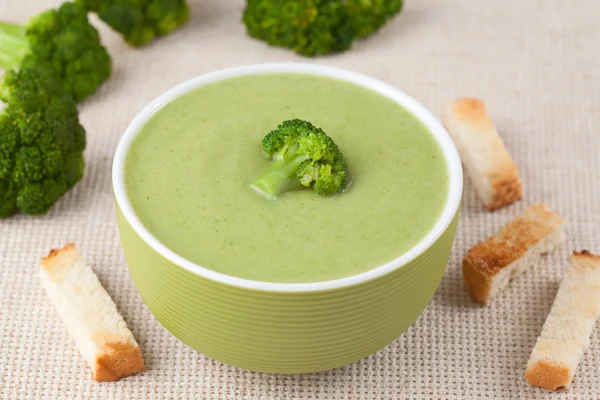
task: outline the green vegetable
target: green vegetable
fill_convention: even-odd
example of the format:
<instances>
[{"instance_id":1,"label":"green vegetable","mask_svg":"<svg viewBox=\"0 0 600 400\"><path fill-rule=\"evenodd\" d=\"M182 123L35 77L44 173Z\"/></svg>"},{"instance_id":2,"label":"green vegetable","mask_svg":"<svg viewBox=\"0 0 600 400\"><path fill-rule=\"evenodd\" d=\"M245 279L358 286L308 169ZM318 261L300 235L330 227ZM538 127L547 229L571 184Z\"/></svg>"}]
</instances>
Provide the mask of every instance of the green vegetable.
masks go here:
<instances>
[{"instance_id":1,"label":"green vegetable","mask_svg":"<svg viewBox=\"0 0 600 400\"><path fill-rule=\"evenodd\" d=\"M347 0L347 5L352 21L353 29L357 38L362 38L371 35L381 28L389 19L397 14L401 11L403 4L403 0Z\"/></svg>"},{"instance_id":2,"label":"green vegetable","mask_svg":"<svg viewBox=\"0 0 600 400\"><path fill-rule=\"evenodd\" d=\"M78 120L77 108L72 96L65 92L51 69L40 67L24 67L16 71L7 71L0 80L0 98L6 105L0 113L0 217L7 217L19 210L25 213L35 215L45 214L52 205L56 201L82 177L84 165L82 154L85 147L85 132Z\"/></svg>"},{"instance_id":3,"label":"green vegetable","mask_svg":"<svg viewBox=\"0 0 600 400\"><path fill-rule=\"evenodd\" d=\"M81 101L91 94L111 75L111 60L106 50L101 44L97 30L89 23L86 10L80 5L73 3L65 3L57 9L51 9L34 16L23 26L0 22L0 68L11 69L31 66L49 68L54 69L64 88L77 101Z\"/></svg>"},{"instance_id":4,"label":"green vegetable","mask_svg":"<svg viewBox=\"0 0 600 400\"><path fill-rule=\"evenodd\" d=\"M315 56L350 49L354 36L350 17L348 11L341 0L248 0L243 19L249 35L257 39L265 41L271 45L289 48L304 56Z\"/></svg>"},{"instance_id":5,"label":"green vegetable","mask_svg":"<svg viewBox=\"0 0 600 400\"><path fill-rule=\"evenodd\" d=\"M248 0L243 16L243 21L250 36L268 43L274 46L289 48L304 56L315 56L349 49L355 39L365 37L375 32L402 9L403 0Z\"/></svg>"},{"instance_id":6,"label":"green vegetable","mask_svg":"<svg viewBox=\"0 0 600 400\"><path fill-rule=\"evenodd\" d=\"M157 36L167 35L186 23L189 18L189 9L185 0L76 0L89 10L97 13L101 19L116 31L120 33L129 44L136 47L141 46L151 41Z\"/></svg>"},{"instance_id":7,"label":"green vegetable","mask_svg":"<svg viewBox=\"0 0 600 400\"><path fill-rule=\"evenodd\" d=\"M272 161L269 167L250 184L255 190L270 198L276 198L284 192L304 187L312 187L318 196L328 196L344 192L350 184L350 178L347 166L343 156L335 143L325 132L306 121L295 119L285 121L275 130L266 135L262 141L262 149L264 156Z\"/></svg>"}]
</instances>

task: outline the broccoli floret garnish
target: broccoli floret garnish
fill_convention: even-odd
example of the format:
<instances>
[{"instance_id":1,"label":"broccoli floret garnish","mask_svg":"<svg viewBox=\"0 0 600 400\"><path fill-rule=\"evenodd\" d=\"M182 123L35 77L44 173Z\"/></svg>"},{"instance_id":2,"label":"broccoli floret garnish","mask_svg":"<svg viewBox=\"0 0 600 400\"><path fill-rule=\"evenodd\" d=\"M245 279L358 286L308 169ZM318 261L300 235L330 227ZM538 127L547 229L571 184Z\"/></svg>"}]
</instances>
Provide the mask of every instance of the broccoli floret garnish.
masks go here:
<instances>
[{"instance_id":1,"label":"broccoli floret garnish","mask_svg":"<svg viewBox=\"0 0 600 400\"><path fill-rule=\"evenodd\" d=\"M51 69L35 67L24 67L16 71L7 71L0 80L0 100L6 104L0 115L0 217L7 217L18 211L33 215L45 214L52 205L56 201L82 177L84 166L82 153L85 147L85 131L79 122L76 105L71 95L64 91Z\"/></svg>"},{"instance_id":2,"label":"broccoli floret garnish","mask_svg":"<svg viewBox=\"0 0 600 400\"><path fill-rule=\"evenodd\" d=\"M289 48L304 56L315 56L350 49L354 36L351 20L347 9L341 0L248 0L244 13L243 18L248 34L257 39L265 41L271 45Z\"/></svg>"},{"instance_id":3,"label":"broccoli floret garnish","mask_svg":"<svg viewBox=\"0 0 600 400\"><path fill-rule=\"evenodd\" d=\"M344 192L350 184L350 177L346 163L342 154L332 139L321 129L316 127L309 122L297 119L285 121L263 138L262 143L262 149L264 156L272 161L266 170L252 182L251 186L257 191L269 198L276 198L284 192L304 187L312 187L318 196L328 196Z\"/></svg>"},{"instance_id":4,"label":"broccoli floret garnish","mask_svg":"<svg viewBox=\"0 0 600 400\"><path fill-rule=\"evenodd\" d=\"M88 22L87 11L82 6L74 3L65 3L57 9L51 9L34 16L23 26L8 23L0 22L0 67L6 69L24 68L30 66L52 68L62 83L64 90L71 94L76 101L81 101L91 94L111 75L111 60L105 48L101 45L98 31Z\"/></svg>"},{"instance_id":5,"label":"broccoli floret garnish","mask_svg":"<svg viewBox=\"0 0 600 400\"><path fill-rule=\"evenodd\" d=\"M138 47L150 42L157 36L167 35L186 23L189 19L189 10L186 0L77 0L89 10L95 12L108 25L123 36L124 40L133 46Z\"/></svg>"},{"instance_id":6,"label":"broccoli floret garnish","mask_svg":"<svg viewBox=\"0 0 600 400\"><path fill-rule=\"evenodd\" d=\"M349 49L355 39L365 37L375 32L402 9L402 0L248 0L243 16L243 21L250 36L266 42L271 45L289 48L304 56L316 56Z\"/></svg>"},{"instance_id":7,"label":"broccoli floret garnish","mask_svg":"<svg viewBox=\"0 0 600 400\"><path fill-rule=\"evenodd\" d=\"M347 0L347 5L352 21L353 29L357 38L362 38L371 35L381 28L389 19L397 14L402 10L403 0Z\"/></svg>"}]
</instances>

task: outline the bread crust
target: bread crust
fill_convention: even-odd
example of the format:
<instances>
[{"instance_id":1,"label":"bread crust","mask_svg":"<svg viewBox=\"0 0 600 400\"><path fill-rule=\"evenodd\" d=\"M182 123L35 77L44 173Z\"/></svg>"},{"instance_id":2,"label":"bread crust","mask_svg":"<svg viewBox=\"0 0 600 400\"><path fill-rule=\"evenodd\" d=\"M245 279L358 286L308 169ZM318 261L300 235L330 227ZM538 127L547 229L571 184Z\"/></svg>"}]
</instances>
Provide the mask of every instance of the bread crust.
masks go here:
<instances>
[{"instance_id":1,"label":"bread crust","mask_svg":"<svg viewBox=\"0 0 600 400\"><path fill-rule=\"evenodd\" d=\"M93 341L103 348L103 351L98 353L95 365L92 367L93 379L97 381L114 381L137 372L143 372L146 370L139 346L133 344L118 337L111 337L110 335L98 334L92 337Z\"/></svg>"},{"instance_id":2,"label":"bread crust","mask_svg":"<svg viewBox=\"0 0 600 400\"><path fill-rule=\"evenodd\" d=\"M72 242L63 248L51 250L40 262L40 281L54 305L86 361L92 370L92 378L97 381L114 381L126 376L146 370L140 349L116 307L92 270L85 262Z\"/></svg>"},{"instance_id":3,"label":"bread crust","mask_svg":"<svg viewBox=\"0 0 600 400\"><path fill-rule=\"evenodd\" d=\"M478 243L470 249L463 259L462 267L464 280L473 299L479 302L488 302L491 298L492 289L496 279L502 270L509 268L529 253L541 252L547 250L546 247L537 249L538 245L552 234L562 229L565 222L564 218L553 212L541 202L530 207L521 215L516 217L510 222L499 230L498 234ZM562 236L554 243L549 244L553 247L562 240Z\"/></svg>"},{"instance_id":4,"label":"bread crust","mask_svg":"<svg viewBox=\"0 0 600 400\"><path fill-rule=\"evenodd\" d=\"M489 116L484 102L480 99L469 97L464 97L454 101L451 105L457 119L463 121L467 122L476 126L483 130L490 130L495 128Z\"/></svg>"},{"instance_id":5,"label":"bread crust","mask_svg":"<svg viewBox=\"0 0 600 400\"><path fill-rule=\"evenodd\" d=\"M444 124L454 140L467 171L475 185L479 197L489 210L495 210L518 201L522 198L522 181L517 167L508 152L489 116L483 101L475 98L465 97L454 101L446 107L443 118Z\"/></svg>"},{"instance_id":6,"label":"bread crust","mask_svg":"<svg viewBox=\"0 0 600 400\"><path fill-rule=\"evenodd\" d=\"M568 365L551 362L547 360L541 360L533 365L532 367L527 369L525 377L532 386L541 387L547 390L555 390L563 386L568 382L570 382L570 370Z\"/></svg>"},{"instance_id":7,"label":"bread crust","mask_svg":"<svg viewBox=\"0 0 600 400\"><path fill-rule=\"evenodd\" d=\"M532 351L528 364L525 377L532 386L537 386L549 390L555 390L559 388L569 388L574 377L577 368L589 343L589 338L600 315L600 256L592 254L586 250L580 252L574 251L570 261L570 265L560 286L548 317Z\"/></svg>"},{"instance_id":8,"label":"bread crust","mask_svg":"<svg viewBox=\"0 0 600 400\"><path fill-rule=\"evenodd\" d=\"M489 202L485 205L487 209L493 211L516 202L522 199L522 182L516 165L511 161L498 164L497 169L490 171L488 170L487 175L491 182L493 189L493 195Z\"/></svg>"},{"instance_id":9,"label":"bread crust","mask_svg":"<svg viewBox=\"0 0 600 400\"><path fill-rule=\"evenodd\" d=\"M522 254L505 242L493 236L484 242L480 242L470 249L468 253L463 260L463 278L469 290L469 292L473 300L484 303L489 301L493 278L499 270L506 267L516 260Z\"/></svg>"},{"instance_id":10,"label":"bread crust","mask_svg":"<svg viewBox=\"0 0 600 400\"><path fill-rule=\"evenodd\" d=\"M46 271L48 275L53 281L58 282L62 281L63 275L69 271L72 267L81 257L74 243L70 243L60 249L52 249L46 257L42 258L39 266Z\"/></svg>"},{"instance_id":11,"label":"bread crust","mask_svg":"<svg viewBox=\"0 0 600 400\"><path fill-rule=\"evenodd\" d=\"M579 252L578 251L574 251L572 257L576 259L587 260L589 260L596 263L600 263L600 256L592 254L589 250L583 250ZM586 268L584 267L588 264L579 264L580 268ZM592 267L595 268L595 266Z\"/></svg>"}]
</instances>

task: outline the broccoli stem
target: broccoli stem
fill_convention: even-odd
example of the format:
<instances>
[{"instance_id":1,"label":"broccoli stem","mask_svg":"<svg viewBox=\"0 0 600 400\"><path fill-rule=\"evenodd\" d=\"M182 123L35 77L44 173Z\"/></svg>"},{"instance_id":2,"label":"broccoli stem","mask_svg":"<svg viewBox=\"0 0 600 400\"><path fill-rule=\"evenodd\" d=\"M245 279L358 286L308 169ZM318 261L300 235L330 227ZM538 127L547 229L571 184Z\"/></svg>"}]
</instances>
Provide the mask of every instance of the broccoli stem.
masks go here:
<instances>
[{"instance_id":1,"label":"broccoli stem","mask_svg":"<svg viewBox=\"0 0 600 400\"><path fill-rule=\"evenodd\" d=\"M22 60L29 51L29 45L26 36L26 28L20 25L4 22L0 22L0 67L7 70L15 68L18 68Z\"/></svg>"},{"instance_id":2,"label":"broccoli stem","mask_svg":"<svg viewBox=\"0 0 600 400\"><path fill-rule=\"evenodd\" d=\"M275 158L263 173L252 182L251 186L258 192L269 198L276 199L278 195L282 194L286 191L301 187L302 186L296 175L300 164L308 158L304 156L295 156L291 157Z\"/></svg>"}]
</instances>

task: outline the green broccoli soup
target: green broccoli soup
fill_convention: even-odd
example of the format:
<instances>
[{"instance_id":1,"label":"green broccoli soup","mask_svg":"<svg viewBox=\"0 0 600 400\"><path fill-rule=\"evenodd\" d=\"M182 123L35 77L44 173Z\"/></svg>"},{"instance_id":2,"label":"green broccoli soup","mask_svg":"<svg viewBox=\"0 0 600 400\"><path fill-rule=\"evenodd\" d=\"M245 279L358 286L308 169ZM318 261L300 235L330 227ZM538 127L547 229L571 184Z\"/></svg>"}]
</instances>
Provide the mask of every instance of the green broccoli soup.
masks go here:
<instances>
[{"instance_id":1,"label":"green broccoli soup","mask_svg":"<svg viewBox=\"0 0 600 400\"><path fill-rule=\"evenodd\" d=\"M303 74L267 74L235 78L201 87L171 102L155 113L133 142L126 160L125 179L127 194L139 218L149 232L174 252L192 262L215 271L236 277L271 282L294 283L316 282L346 277L373 269L402 255L424 238L441 214L448 193L449 177L442 150L426 127L411 114L396 103L372 91L340 80ZM261 139L284 121L298 118L310 122L324 131L338 146L345 159L352 182L345 193L318 197L311 188L286 192L275 200L261 195L249 186L271 163L261 152Z\"/></svg>"}]
</instances>

